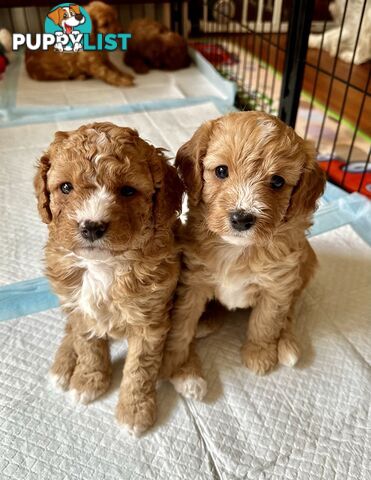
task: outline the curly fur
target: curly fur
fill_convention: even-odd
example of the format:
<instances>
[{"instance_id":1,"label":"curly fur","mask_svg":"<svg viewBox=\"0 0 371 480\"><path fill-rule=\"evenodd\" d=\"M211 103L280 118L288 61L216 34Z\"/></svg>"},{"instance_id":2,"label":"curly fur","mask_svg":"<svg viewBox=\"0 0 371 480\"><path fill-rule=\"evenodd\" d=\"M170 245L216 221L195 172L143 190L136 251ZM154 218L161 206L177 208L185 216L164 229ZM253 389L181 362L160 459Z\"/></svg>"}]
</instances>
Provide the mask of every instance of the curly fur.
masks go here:
<instances>
[{"instance_id":1,"label":"curly fur","mask_svg":"<svg viewBox=\"0 0 371 480\"><path fill-rule=\"evenodd\" d=\"M217 300L230 310L238 308L252 308L247 330L247 338L242 348L242 362L257 374L266 373L279 362L289 366L296 362L299 352L292 330L292 317L295 300L314 272L317 260L305 236L305 231L310 225L316 201L323 191L325 183L324 175L316 162L313 148L280 120L261 112L233 113L202 125L188 142L179 149L176 159L176 164L184 181L189 198L189 210L187 223L182 234L183 266L172 314L172 326L167 340L163 368L164 376L173 376L174 385L182 392L181 385L191 377L202 377L194 349L190 349L199 320L209 300ZM255 214L256 222L251 229L241 232L234 230L230 220L230 211L240 209ZM274 190L270 183L273 174L282 176L286 183L280 190ZM215 168L220 165L229 166L229 177L223 180L215 176Z\"/></svg>"},{"instance_id":2,"label":"curly fur","mask_svg":"<svg viewBox=\"0 0 371 480\"><path fill-rule=\"evenodd\" d=\"M116 126L109 123L94 123L70 132L56 132L54 140L39 162L35 182L39 210L42 220L48 224L49 236L45 251L47 275L68 317L65 336L55 358L51 371L54 383L70 391L73 398L84 403L94 400L108 389L111 378L108 338L128 339L128 350L116 414L119 421L137 435L153 424L156 414L155 387L166 335L169 328L169 312L179 272L179 261L174 239L183 188L174 168L168 164L161 149L157 149L140 138L135 130ZM83 237L80 227L94 215L96 223L104 221L108 227L102 238L92 241ZM126 185L136 188L136 193L129 197L122 196L121 189ZM74 189L68 194L62 193L60 186L69 181Z\"/></svg>"}]
</instances>

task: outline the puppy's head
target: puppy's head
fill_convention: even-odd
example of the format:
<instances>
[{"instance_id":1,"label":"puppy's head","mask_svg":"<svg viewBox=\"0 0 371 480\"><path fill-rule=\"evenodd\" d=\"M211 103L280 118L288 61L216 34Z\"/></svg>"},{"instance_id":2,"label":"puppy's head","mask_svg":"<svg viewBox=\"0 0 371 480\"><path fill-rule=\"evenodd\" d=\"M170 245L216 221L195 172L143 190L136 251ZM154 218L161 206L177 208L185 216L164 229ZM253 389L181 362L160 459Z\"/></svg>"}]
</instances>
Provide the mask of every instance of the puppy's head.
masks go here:
<instances>
[{"instance_id":1,"label":"puppy's head","mask_svg":"<svg viewBox=\"0 0 371 480\"><path fill-rule=\"evenodd\" d=\"M76 26L80 24L84 19L84 17L80 11L80 7L77 5L71 5L68 7L59 7L49 13L48 16L55 24L61 26L65 23L71 26Z\"/></svg>"},{"instance_id":2,"label":"puppy's head","mask_svg":"<svg viewBox=\"0 0 371 480\"><path fill-rule=\"evenodd\" d=\"M104 34L113 33L120 33L120 24L119 24L117 11L112 6L100 1L92 1L85 7L91 19L94 33L100 33Z\"/></svg>"},{"instance_id":3,"label":"puppy's head","mask_svg":"<svg viewBox=\"0 0 371 480\"><path fill-rule=\"evenodd\" d=\"M177 155L176 164L184 181L189 197L190 209L200 208L204 216L208 229L217 234L229 243L240 245L259 244L264 243L284 224L300 220L306 221L315 209L316 201L323 191L325 183L324 174L316 162L314 149L297 135L293 130L275 117L259 112L243 112L231 114L204 124L197 130L191 140L181 147Z\"/></svg>"},{"instance_id":4,"label":"puppy's head","mask_svg":"<svg viewBox=\"0 0 371 480\"><path fill-rule=\"evenodd\" d=\"M150 42L147 40L144 41L141 47L145 57L150 61L152 67L160 69L170 70L170 71L188 67L191 61L188 52L186 40L178 34L170 31L164 27L162 33L161 31L152 36Z\"/></svg>"},{"instance_id":5,"label":"puppy's head","mask_svg":"<svg viewBox=\"0 0 371 480\"><path fill-rule=\"evenodd\" d=\"M163 51L162 55L163 67L168 70L175 70L188 67L191 61L188 52L187 44L185 39L178 34L174 32L169 31L162 34L161 37L162 47Z\"/></svg>"},{"instance_id":6,"label":"puppy's head","mask_svg":"<svg viewBox=\"0 0 371 480\"><path fill-rule=\"evenodd\" d=\"M95 123L71 132L57 132L54 140L45 154L40 160L34 184L38 201L39 212L43 221L49 224L50 240L59 246L76 253L109 251L113 255L133 248L142 248L160 233L169 234L173 223L176 219L181 207L182 185L176 173L175 168L168 165L161 149L157 149L140 138L135 130L116 126L109 123Z\"/></svg>"}]
</instances>

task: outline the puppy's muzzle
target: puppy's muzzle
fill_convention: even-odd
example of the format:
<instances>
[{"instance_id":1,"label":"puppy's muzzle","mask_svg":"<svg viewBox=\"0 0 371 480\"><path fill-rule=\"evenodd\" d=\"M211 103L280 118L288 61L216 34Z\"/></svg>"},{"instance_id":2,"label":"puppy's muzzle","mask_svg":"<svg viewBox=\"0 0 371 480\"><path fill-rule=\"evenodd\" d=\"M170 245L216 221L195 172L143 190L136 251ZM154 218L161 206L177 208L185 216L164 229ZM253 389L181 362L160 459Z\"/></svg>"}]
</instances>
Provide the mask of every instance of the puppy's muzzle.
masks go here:
<instances>
[{"instance_id":1,"label":"puppy's muzzle","mask_svg":"<svg viewBox=\"0 0 371 480\"><path fill-rule=\"evenodd\" d=\"M240 232L248 230L254 225L256 221L256 217L253 215L244 211L245 210L238 210L230 213L230 222L232 226L233 229Z\"/></svg>"},{"instance_id":2,"label":"puppy's muzzle","mask_svg":"<svg viewBox=\"0 0 371 480\"><path fill-rule=\"evenodd\" d=\"M88 220L83 223L80 227L80 233L83 238L92 242L93 242L103 237L108 228L108 224L103 222L93 222Z\"/></svg>"}]
</instances>

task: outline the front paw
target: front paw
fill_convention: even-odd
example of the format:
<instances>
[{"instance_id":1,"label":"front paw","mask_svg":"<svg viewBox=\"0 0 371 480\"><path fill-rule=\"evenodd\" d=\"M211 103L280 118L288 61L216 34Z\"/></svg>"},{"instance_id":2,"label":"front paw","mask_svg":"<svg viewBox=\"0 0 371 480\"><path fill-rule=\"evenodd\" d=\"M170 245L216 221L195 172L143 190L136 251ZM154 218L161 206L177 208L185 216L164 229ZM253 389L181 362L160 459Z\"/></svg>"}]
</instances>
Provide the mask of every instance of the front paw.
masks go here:
<instances>
[{"instance_id":1,"label":"front paw","mask_svg":"<svg viewBox=\"0 0 371 480\"><path fill-rule=\"evenodd\" d=\"M295 366L299 359L300 355L300 350L297 343L295 338L291 335L282 335L279 340L278 345L278 359L280 364L286 366L291 367Z\"/></svg>"},{"instance_id":2,"label":"front paw","mask_svg":"<svg viewBox=\"0 0 371 480\"><path fill-rule=\"evenodd\" d=\"M103 371L90 371L82 365L79 365L75 370L71 378L69 386L70 390L69 395L73 403L77 403L88 404L106 392L110 386L111 380L111 373Z\"/></svg>"},{"instance_id":3,"label":"front paw","mask_svg":"<svg viewBox=\"0 0 371 480\"><path fill-rule=\"evenodd\" d=\"M259 375L263 375L273 369L276 365L278 361L277 344L275 343L255 344L251 342L247 342L243 347L241 351L242 363L255 373Z\"/></svg>"},{"instance_id":4,"label":"front paw","mask_svg":"<svg viewBox=\"0 0 371 480\"><path fill-rule=\"evenodd\" d=\"M129 74L126 74L120 78L120 86L133 86L134 84L134 78L133 76Z\"/></svg>"},{"instance_id":5,"label":"front paw","mask_svg":"<svg viewBox=\"0 0 371 480\"><path fill-rule=\"evenodd\" d=\"M151 427L155 423L157 411L155 394L149 395L144 395L142 396L135 396L120 398L119 402L116 408L116 417L119 423L131 434L138 437Z\"/></svg>"},{"instance_id":6,"label":"front paw","mask_svg":"<svg viewBox=\"0 0 371 480\"><path fill-rule=\"evenodd\" d=\"M76 366L76 356L73 350L65 350L62 346L57 353L56 357L51 368L49 372L49 380L53 387L57 390L61 390L63 391L69 388L70 381Z\"/></svg>"}]
</instances>

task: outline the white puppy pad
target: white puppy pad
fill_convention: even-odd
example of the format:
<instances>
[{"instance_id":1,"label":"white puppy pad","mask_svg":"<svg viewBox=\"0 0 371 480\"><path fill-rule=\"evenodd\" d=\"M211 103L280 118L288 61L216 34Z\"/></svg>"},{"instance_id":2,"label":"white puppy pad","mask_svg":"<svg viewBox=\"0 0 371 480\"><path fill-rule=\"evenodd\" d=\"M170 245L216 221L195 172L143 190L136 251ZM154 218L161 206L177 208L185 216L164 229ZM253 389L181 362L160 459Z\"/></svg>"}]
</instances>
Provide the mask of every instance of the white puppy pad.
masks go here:
<instances>
[{"instance_id":1,"label":"white puppy pad","mask_svg":"<svg viewBox=\"0 0 371 480\"><path fill-rule=\"evenodd\" d=\"M314 279L301 298L297 307L298 337L302 352L301 359L295 368L279 367L268 376L258 377L244 368L240 362L240 348L245 337L247 313L243 311L228 315L231 321L225 325L220 333L197 342L208 383L208 392L205 403L190 402L190 408L198 423L222 478L322 479L367 480L371 474L370 398L371 324L371 249L348 225L313 238L311 242L319 258L320 266Z\"/></svg>"},{"instance_id":2,"label":"white puppy pad","mask_svg":"<svg viewBox=\"0 0 371 480\"><path fill-rule=\"evenodd\" d=\"M160 385L158 395L158 420L155 428L138 440L117 424L114 414L122 372L125 351L124 342L112 345L114 373L113 383L108 393L88 406L71 403L67 393L57 392L49 383L47 373L55 351L62 337L63 323L58 309L0 324L0 479L54 480L77 479L112 480L128 478L176 479L183 480L188 473L192 479L213 478L213 466L205 445L189 412L186 403L181 400L169 384Z\"/></svg>"},{"instance_id":3,"label":"white puppy pad","mask_svg":"<svg viewBox=\"0 0 371 480\"><path fill-rule=\"evenodd\" d=\"M15 109L32 109L36 111L44 108L74 109L80 107L110 106L137 103L167 99L177 99L210 96L221 98L226 98L225 92L218 89L200 70L194 63L188 68L173 72L153 70L144 75L135 75L133 71L122 63L122 53L116 52L110 56L119 69L129 72L135 76L135 85L131 87L115 87L97 79L42 82L34 80L28 76L23 58L19 67L17 88L15 94Z\"/></svg>"},{"instance_id":4,"label":"white puppy pad","mask_svg":"<svg viewBox=\"0 0 371 480\"><path fill-rule=\"evenodd\" d=\"M0 477L6 479L116 479L120 478L141 479L308 479L367 480L371 477L370 372L371 351L370 328L371 310L369 288L371 281L371 249L348 225L311 239L321 263L317 275L302 297L297 308L298 336L302 349L302 357L296 368L279 367L267 377L257 377L240 364L239 351L245 334L247 313L227 314L229 320L218 334L198 341L197 346L203 361L208 387L205 403L181 399L167 383L159 387L159 418L156 427L139 440L132 438L116 424L113 413L117 398L122 366L123 345L119 343L113 344L114 378L112 387L106 395L87 406L73 406L64 395L48 388L47 371L62 334L62 322L58 309L0 324Z\"/></svg>"},{"instance_id":5,"label":"white puppy pad","mask_svg":"<svg viewBox=\"0 0 371 480\"><path fill-rule=\"evenodd\" d=\"M72 130L83 124L98 121L110 121L119 125L136 128L142 137L156 146L169 148L169 155L174 156L178 148L189 139L201 122L217 117L221 114L214 104L210 102L203 104L166 110L151 111L74 120L70 120L19 126L0 129L0 184L1 212L0 232L2 243L0 254L0 284L9 283L32 278L42 275L42 247L46 242L47 229L38 216L34 195L33 182L36 161L52 140L57 130Z\"/></svg>"}]
</instances>

